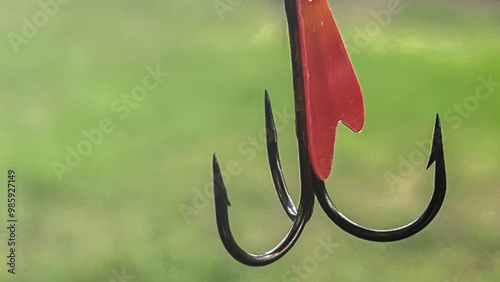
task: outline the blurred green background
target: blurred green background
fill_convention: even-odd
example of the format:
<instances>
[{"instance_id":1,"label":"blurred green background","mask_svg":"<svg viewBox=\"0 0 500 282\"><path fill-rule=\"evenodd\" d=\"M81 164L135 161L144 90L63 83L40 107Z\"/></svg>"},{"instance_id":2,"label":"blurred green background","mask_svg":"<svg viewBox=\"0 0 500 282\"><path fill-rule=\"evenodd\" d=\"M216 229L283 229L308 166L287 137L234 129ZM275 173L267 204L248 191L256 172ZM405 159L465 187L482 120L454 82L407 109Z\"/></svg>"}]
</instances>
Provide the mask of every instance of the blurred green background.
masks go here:
<instances>
[{"instance_id":1,"label":"blurred green background","mask_svg":"<svg viewBox=\"0 0 500 282\"><path fill-rule=\"evenodd\" d=\"M264 126L264 88L269 90L276 115L284 173L295 200L299 198L297 148L294 129L291 66L283 1L120 0L98 1L1 1L0 17L0 171L5 188L0 194L2 228L0 232L0 281L500 281L500 174L500 117L498 113L500 85L500 4L496 1L330 1L364 91L366 120L363 132L356 135L344 127L339 128L333 172L327 183L332 199L344 214L361 224L376 228L391 228L408 223L424 209L433 191L433 169L425 171L435 114L441 113L448 177L448 192L443 208L434 221L418 235L395 243L372 243L349 236L331 222L316 203L316 211L295 247L281 260L263 268L251 268L234 261L225 250L217 234L212 194L211 157L216 152L222 167L232 206L229 214L236 239L249 251L262 253L278 243L291 226L275 194L260 133ZM7 273L7 169L17 170L17 263L15 276ZM388 12L389 3L398 7L398 13ZM151 71L157 71L157 80L149 79Z\"/></svg>"}]
</instances>

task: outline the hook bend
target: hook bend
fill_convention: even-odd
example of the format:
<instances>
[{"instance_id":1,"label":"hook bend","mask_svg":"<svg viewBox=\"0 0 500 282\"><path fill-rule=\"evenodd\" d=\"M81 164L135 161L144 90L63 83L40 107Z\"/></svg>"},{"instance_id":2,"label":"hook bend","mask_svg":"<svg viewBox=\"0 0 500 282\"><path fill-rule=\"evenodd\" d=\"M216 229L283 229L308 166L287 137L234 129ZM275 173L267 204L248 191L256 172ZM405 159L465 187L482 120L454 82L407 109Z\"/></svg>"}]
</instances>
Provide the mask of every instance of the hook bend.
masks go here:
<instances>
[{"instance_id":1,"label":"hook bend","mask_svg":"<svg viewBox=\"0 0 500 282\"><path fill-rule=\"evenodd\" d=\"M300 235L311 213L314 202L314 194L311 190L302 189L301 197L299 206L299 210L291 228L283 240L274 248L263 254L252 254L245 251L238 245L232 234L229 223L228 208L230 204L227 194L227 190L224 184L217 159L214 154L213 162L214 184L215 204L217 225L220 237L226 249L235 259L244 264L251 266L263 266L271 263L277 260L287 253L296 242Z\"/></svg>"},{"instance_id":2,"label":"hook bend","mask_svg":"<svg viewBox=\"0 0 500 282\"><path fill-rule=\"evenodd\" d=\"M314 192L311 188L311 179L307 177L302 178L301 193L298 212L289 194L283 175L277 147L277 136L269 98L266 90L266 123L268 156L273 178L278 195L283 206L287 214L293 222L292 226L285 237L276 247L265 253L261 254L252 254L247 252L240 247L233 236L230 228L229 219L228 208L230 204L218 161L215 155L213 157L213 167L214 187L216 218L219 235L226 249L235 259L244 264L251 266L262 266L267 265L279 259L291 249L298 239L305 225L312 215L314 204ZM305 172L301 171L301 173L310 175L313 171ZM301 160L306 159L302 157Z\"/></svg>"},{"instance_id":3,"label":"hook bend","mask_svg":"<svg viewBox=\"0 0 500 282\"><path fill-rule=\"evenodd\" d=\"M446 190L446 177L443 146L441 128L439 116L436 114L436 119L434 133L430 158L427 166L427 170L435 162L435 173L434 190L433 195L429 204L422 214L414 221L404 226L398 228L386 230L378 230L364 227L353 222L340 212L331 200L327 192L324 182L316 178L314 182L316 196L320 204L325 212L333 222L337 224L343 230L355 236L366 240L382 242L388 242L400 240L407 238L417 233L427 226L434 218L440 209L444 201Z\"/></svg>"}]
</instances>

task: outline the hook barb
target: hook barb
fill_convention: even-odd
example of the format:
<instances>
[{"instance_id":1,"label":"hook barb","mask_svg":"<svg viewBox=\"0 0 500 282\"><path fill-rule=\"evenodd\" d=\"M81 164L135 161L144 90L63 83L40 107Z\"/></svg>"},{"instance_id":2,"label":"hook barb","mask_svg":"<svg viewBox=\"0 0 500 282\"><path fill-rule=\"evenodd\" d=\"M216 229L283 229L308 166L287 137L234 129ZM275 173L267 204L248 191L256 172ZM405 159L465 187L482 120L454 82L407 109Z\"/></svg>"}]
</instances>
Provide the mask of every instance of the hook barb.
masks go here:
<instances>
[{"instance_id":1,"label":"hook barb","mask_svg":"<svg viewBox=\"0 0 500 282\"><path fill-rule=\"evenodd\" d=\"M426 169L429 169L432 164L439 158L442 158L444 162L444 155L442 143L441 123L440 121L439 114L436 114L436 118L435 125L434 134L432 143L431 154Z\"/></svg>"},{"instance_id":2,"label":"hook barb","mask_svg":"<svg viewBox=\"0 0 500 282\"><path fill-rule=\"evenodd\" d=\"M220 206L231 206L229 199L228 200L227 190L223 182L222 175L218 161L215 152L213 155L213 165L214 187L214 193L216 202L220 203Z\"/></svg>"}]
</instances>

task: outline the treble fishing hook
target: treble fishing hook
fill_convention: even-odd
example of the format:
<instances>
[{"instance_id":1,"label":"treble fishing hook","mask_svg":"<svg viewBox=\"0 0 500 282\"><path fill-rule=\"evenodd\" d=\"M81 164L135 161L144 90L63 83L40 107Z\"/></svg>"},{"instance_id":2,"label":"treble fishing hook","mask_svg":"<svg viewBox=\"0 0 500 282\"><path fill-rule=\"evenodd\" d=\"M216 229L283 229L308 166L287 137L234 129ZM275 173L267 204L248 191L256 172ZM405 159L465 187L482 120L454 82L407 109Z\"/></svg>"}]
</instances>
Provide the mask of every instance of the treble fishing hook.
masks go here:
<instances>
[{"instance_id":1,"label":"treble fishing hook","mask_svg":"<svg viewBox=\"0 0 500 282\"><path fill-rule=\"evenodd\" d=\"M217 159L214 153L213 162L214 188L217 228L222 241L227 251L239 262L252 266L261 266L269 264L279 259L291 249L299 237L305 225L312 215L315 196L330 219L345 231L357 237L367 240L383 242L395 241L407 238L419 232L433 220L443 204L446 190L446 177L442 136L439 116L436 115L431 152L427 169L435 162L435 173L434 192L428 206L418 218L405 226L388 230L378 230L364 227L350 220L337 209L328 195L324 181L329 173L333 151L323 146L315 147L318 143L323 144L330 142L333 148L335 133L332 140L324 140L323 133L314 122L319 117L311 114L312 110L325 105L314 105L319 99L310 96L320 91L331 90L336 83L346 87L351 92L359 91L359 101L355 94L347 93L350 103L340 103L340 107L331 100L323 100L342 114L329 116L336 123L340 121L355 131L360 131L363 121L362 99L356 77L326 0L285 0L285 4L290 36L294 82L296 117L296 132L298 141L301 187L301 194L298 208L294 205L283 176L277 143L277 134L268 93L265 93L265 109L268 159L274 184L281 203L286 213L293 223L285 238L274 248L263 254L252 254L245 251L238 245L231 232L229 221L228 208L230 204ZM325 41L321 34L323 26L336 29L328 35L334 39L329 42L336 44L340 51L332 55L314 44L321 44ZM340 69L330 68L315 60L316 51L325 56L326 64L335 60ZM304 18L314 12L320 14L315 21L308 21ZM316 75L327 75L333 73L333 78L326 76L326 80L315 80ZM305 34L305 30L314 31L313 37ZM336 130L337 123L332 129Z\"/></svg>"}]
</instances>

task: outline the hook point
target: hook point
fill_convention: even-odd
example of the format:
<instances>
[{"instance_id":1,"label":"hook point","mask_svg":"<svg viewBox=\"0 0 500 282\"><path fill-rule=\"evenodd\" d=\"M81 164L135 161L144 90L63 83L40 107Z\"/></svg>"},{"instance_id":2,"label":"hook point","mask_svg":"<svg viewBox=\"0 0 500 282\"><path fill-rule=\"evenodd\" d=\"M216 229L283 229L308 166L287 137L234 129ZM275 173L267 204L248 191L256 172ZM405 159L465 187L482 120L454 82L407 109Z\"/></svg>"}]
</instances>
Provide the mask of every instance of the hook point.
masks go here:
<instances>
[{"instance_id":1,"label":"hook point","mask_svg":"<svg viewBox=\"0 0 500 282\"><path fill-rule=\"evenodd\" d=\"M265 91L265 111L266 129L267 143L270 144L277 144L277 135L276 128L273 115L270 98L267 89Z\"/></svg>"},{"instance_id":2,"label":"hook point","mask_svg":"<svg viewBox=\"0 0 500 282\"><path fill-rule=\"evenodd\" d=\"M442 139L441 124L439 115L437 112L436 116L435 125L432 143L431 153L428 164L427 165L427 169L429 169L432 164L439 158L441 159L444 158L443 153L442 154L443 150L442 144L443 145Z\"/></svg>"},{"instance_id":3,"label":"hook point","mask_svg":"<svg viewBox=\"0 0 500 282\"><path fill-rule=\"evenodd\" d=\"M214 190L214 194L216 202L223 203L228 206L231 206L229 199L228 200L227 190L224 184L219 164L215 153L213 155L213 168Z\"/></svg>"}]
</instances>

